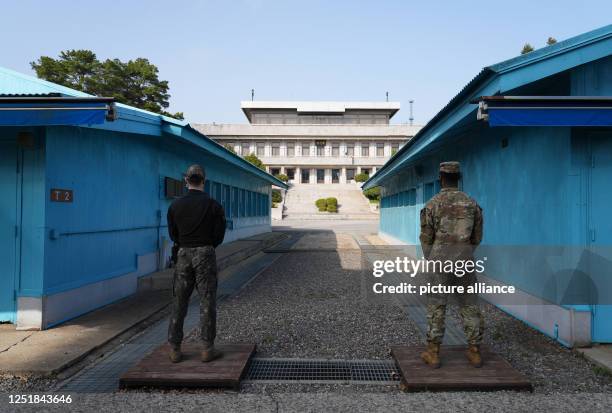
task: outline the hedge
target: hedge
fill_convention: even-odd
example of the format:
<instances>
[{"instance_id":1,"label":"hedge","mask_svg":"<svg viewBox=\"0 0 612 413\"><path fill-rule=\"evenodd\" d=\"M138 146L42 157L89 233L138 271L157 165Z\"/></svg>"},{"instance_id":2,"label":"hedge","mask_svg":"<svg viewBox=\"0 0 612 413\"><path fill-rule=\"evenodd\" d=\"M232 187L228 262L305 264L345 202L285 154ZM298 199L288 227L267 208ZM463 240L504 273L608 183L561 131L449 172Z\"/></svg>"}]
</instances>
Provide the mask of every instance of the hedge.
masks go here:
<instances>
[{"instance_id":1,"label":"hedge","mask_svg":"<svg viewBox=\"0 0 612 413\"><path fill-rule=\"evenodd\" d=\"M354 178L356 182L364 182L368 180L369 179L369 175L365 173L360 173L356 175L355 176Z\"/></svg>"},{"instance_id":2,"label":"hedge","mask_svg":"<svg viewBox=\"0 0 612 413\"><path fill-rule=\"evenodd\" d=\"M272 202L274 203L278 203L282 202L282 196L280 190L276 189L273 189L272 192Z\"/></svg>"}]
</instances>

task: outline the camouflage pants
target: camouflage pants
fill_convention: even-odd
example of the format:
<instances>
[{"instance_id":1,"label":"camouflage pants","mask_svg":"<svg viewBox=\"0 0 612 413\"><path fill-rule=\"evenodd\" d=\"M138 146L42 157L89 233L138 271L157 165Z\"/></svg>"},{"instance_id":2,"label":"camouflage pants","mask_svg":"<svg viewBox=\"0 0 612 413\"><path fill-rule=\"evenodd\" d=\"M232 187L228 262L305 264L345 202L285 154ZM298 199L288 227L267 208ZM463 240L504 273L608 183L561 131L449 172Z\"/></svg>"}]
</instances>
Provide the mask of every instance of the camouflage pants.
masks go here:
<instances>
[{"instance_id":1,"label":"camouflage pants","mask_svg":"<svg viewBox=\"0 0 612 413\"><path fill-rule=\"evenodd\" d=\"M466 294L454 294L451 298L459 304L461 317L467 342L471 345L476 345L481 344L484 330L484 320L478 305L477 295L464 293ZM445 331L445 323L448 295L442 294L432 294L428 295L427 314L428 327L427 336L427 341L432 343L441 344ZM437 274L430 275L430 283L450 285L463 285L466 289L469 284L474 284L477 280L475 274L468 274L460 278L453 275Z\"/></svg>"},{"instance_id":2,"label":"camouflage pants","mask_svg":"<svg viewBox=\"0 0 612 413\"><path fill-rule=\"evenodd\" d=\"M216 335L216 306L217 272L215 251L212 246L190 248L179 248L174 276L172 314L169 325L168 334L168 342L174 346L180 346L183 339L183 326L188 307L190 297L195 287L200 297L200 320L201 338L205 347L213 346Z\"/></svg>"}]
</instances>

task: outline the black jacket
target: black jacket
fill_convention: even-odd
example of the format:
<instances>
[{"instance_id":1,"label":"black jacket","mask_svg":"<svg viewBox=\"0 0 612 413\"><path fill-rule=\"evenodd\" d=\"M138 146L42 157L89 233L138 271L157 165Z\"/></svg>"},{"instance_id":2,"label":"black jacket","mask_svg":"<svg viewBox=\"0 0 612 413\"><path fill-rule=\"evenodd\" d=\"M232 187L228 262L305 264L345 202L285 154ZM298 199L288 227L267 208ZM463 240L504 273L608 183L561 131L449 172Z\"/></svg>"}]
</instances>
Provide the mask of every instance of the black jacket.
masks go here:
<instances>
[{"instance_id":1,"label":"black jacket","mask_svg":"<svg viewBox=\"0 0 612 413\"><path fill-rule=\"evenodd\" d=\"M216 247L222 243L224 238L226 224L224 211L223 207L206 193L198 190L189 190L186 195L172 202L168 210L167 216L168 224L168 231L171 239L181 247L190 247L211 246Z\"/></svg>"}]
</instances>

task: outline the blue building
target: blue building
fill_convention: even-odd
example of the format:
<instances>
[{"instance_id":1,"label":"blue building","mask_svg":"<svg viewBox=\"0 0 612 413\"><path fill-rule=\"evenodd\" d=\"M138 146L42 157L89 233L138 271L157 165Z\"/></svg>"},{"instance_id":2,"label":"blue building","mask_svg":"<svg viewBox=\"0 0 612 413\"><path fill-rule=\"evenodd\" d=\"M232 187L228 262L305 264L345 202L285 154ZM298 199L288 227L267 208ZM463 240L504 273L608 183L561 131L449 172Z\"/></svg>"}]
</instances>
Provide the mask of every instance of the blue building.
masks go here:
<instances>
[{"instance_id":1,"label":"blue building","mask_svg":"<svg viewBox=\"0 0 612 413\"><path fill-rule=\"evenodd\" d=\"M419 210L439 190L438 166L441 161L460 160L462 168L461 188L476 199L483 208L485 221L483 245L478 254L489 258L483 280L490 283L512 284L520 290L513 298L486 297L502 309L568 346L585 345L594 342L612 342L612 217L610 210L612 199L612 26L610 25L485 68L456 95L427 125L365 184L364 188L381 187L380 235L393 243L413 245L418 255Z\"/></svg>"},{"instance_id":2,"label":"blue building","mask_svg":"<svg viewBox=\"0 0 612 413\"><path fill-rule=\"evenodd\" d=\"M205 167L207 175L206 190L224 206L228 221L226 242L271 230L270 209L271 185L286 187L283 183L203 135L184 122L88 95L71 89L0 68L0 239L0 321L15 322L18 328L44 329L134 293L139 277L165 267L171 246L167 234L166 211L172 200L183 193L182 174L191 163L199 163Z\"/></svg>"}]
</instances>

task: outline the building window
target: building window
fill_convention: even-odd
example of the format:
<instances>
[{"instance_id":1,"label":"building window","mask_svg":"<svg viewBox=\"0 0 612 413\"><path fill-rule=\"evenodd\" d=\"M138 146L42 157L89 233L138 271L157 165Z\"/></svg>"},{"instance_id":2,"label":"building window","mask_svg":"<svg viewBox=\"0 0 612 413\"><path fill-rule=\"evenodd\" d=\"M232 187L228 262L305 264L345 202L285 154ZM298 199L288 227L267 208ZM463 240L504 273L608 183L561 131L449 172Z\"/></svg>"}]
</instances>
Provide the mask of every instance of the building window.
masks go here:
<instances>
[{"instance_id":1,"label":"building window","mask_svg":"<svg viewBox=\"0 0 612 413\"><path fill-rule=\"evenodd\" d=\"M392 156L399 151L399 143L392 143L391 146L391 154Z\"/></svg>"},{"instance_id":2,"label":"building window","mask_svg":"<svg viewBox=\"0 0 612 413\"><path fill-rule=\"evenodd\" d=\"M316 172L317 183L324 183L325 179L325 170L323 169L317 169Z\"/></svg>"},{"instance_id":3,"label":"building window","mask_svg":"<svg viewBox=\"0 0 612 413\"><path fill-rule=\"evenodd\" d=\"M287 144L287 157L294 157L295 155L295 147L293 143L289 144Z\"/></svg>"},{"instance_id":4,"label":"building window","mask_svg":"<svg viewBox=\"0 0 612 413\"><path fill-rule=\"evenodd\" d=\"M321 157L325 156L325 147L323 146L316 146L316 155L317 157Z\"/></svg>"},{"instance_id":5,"label":"building window","mask_svg":"<svg viewBox=\"0 0 612 413\"><path fill-rule=\"evenodd\" d=\"M339 183L340 179L340 169L333 169L331 170L332 176L332 183Z\"/></svg>"},{"instance_id":6,"label":"building window","mask_svg":"<svg viewBox=\"0 0 612 413\"><path fill-rule=\"evenodd\" d=\"M339 152L339 146L337 145L333 145L332 148L332 156L337 157L339 157L340 153Z\"/></svg>"},{"instance_id":7,"label":"building window","mask_svg":"<svg viewBox=\"0 0 612 413\"><path fill-rule=\"evenodd\" d=\"M241 155L245 156L250 154L250 144L246 142L243 142L241 146Z\"/></svg>"},{"instance_id":8,"label":"building window","mask_svg":"<svg viewBox=\"0 0 612 413\"><path fill-rule=\"evenodd\" d=\"M362 168L361 171L361 173L365 174L369 176L370 174L370 169L368 168Z\"/></svg>"},{"instance_id":9,"label":"building window","mask_svg":"<svg viewBox=\"0 0 612 413\"><path fill-rule=\"evenodd\" d=\"M347 144L346 151L346 155L350 157L353 157L355 152L354 151L354 144L350 143L352 144Z\"/></svg>"},{"instance_id":10,"label":"building window","mask_svg":"<svg viewBox=\"0 0 612 413\"><path fill-rule=\"evenodd\" d=\"M302 144L302 156L306 157L310 156L310 145L308 144Z\"/></svg>"},{"instance_id":11,"label":"building window","mask_svg":"<svg viewBox=\"0 0 612 413\"><path fill-rule=\"evenodd\" d=\"M286 168L286 174L289 180L293 181L295 178L295 168Z\"/></svg>"},{"instance_id":12,"label":"building window","mask_svg":"<svg viewBox=\"0 0 612 413\"><path fill-rule=\"evenodd\" d=\"M310 179L310 170L308 169L303 168L302 170L301 168L301 183L305 184L309 183Z\"/></svg>"},{"instance_id":13,"label":"building window","mask_svg":"<svg viewBox=\"0 0 612 413\"><path fill-rule=\"evenodd\" d=\"M256 146L256 155L259 156L265 156L265 147L264 143L258 142Z\"/></svg>"},{"instance_id":14,"label":"building window","mask_svg":"<svg viewBox=\"0 0 612 413\"><path fill-rule=\"evenodd\" d=\"M376 156L379 157L383 157L384 155L384 143L377 143L376 146Z\"/></svg>"},{"instance_id":15,"label":"building window","mask_svg":"<svg viewBox=\"0 0 612 413\"><path fill-rule=\"evenodd\" d=\"M361 149L361 156L364 157L369 157L369 146L362 144Z\"/></svg>"},{"instance_id":16,"label":"building window","mask_svg":"<svg viewBox=\"0 0 612 413\"><path fill-rule=\"evenodd\" d=\"M346 171L346 177L347 181L349 181L354 180L355 174L355 169L353 168L347 168Z\"/></svg>"},{"instance_id":17,"label":"building window","mask_svg":"<svg viewBox=\"0 0 612 413\"><path fill-rule=\"evenodd\" d=\"M280 146L277 144L276 144L272 146L271 151L271 156L277 157L280 156Z\"/></svg>"}]
</instances>

